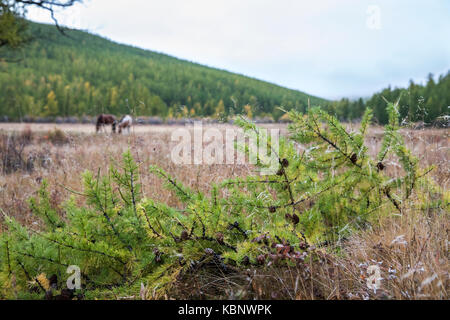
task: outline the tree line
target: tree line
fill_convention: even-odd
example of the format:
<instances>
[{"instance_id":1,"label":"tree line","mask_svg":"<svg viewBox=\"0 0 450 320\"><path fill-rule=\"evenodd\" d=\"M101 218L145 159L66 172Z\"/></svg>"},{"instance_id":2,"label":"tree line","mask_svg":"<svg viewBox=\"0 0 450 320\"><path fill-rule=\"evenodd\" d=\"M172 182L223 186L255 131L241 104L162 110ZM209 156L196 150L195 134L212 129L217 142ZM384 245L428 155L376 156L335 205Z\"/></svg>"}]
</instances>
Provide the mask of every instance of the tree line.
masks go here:
<instances>
[{"instance_id":1,"label":"tree line","mask_svg":"<svg viewBox=\"0 0 450 320\"><path fill-rule=\"evenodd\" d=\"M421 122L431 125L441 116L445 116L450 114L450 70L445 74L440 75L436 81L433 74L429 74L425 84L415 83L411 79L408 88L393 88L389 86L366 100L360 99L353 101L345 99L328 103L323 108L341 119L349 121L360 119L364 113L366 107L373 109L375 118L380 124L387 124L388 120L388 115L385 109L386 101L398 101L400 120L409 123Z\"/></svg>"}]
</instances>

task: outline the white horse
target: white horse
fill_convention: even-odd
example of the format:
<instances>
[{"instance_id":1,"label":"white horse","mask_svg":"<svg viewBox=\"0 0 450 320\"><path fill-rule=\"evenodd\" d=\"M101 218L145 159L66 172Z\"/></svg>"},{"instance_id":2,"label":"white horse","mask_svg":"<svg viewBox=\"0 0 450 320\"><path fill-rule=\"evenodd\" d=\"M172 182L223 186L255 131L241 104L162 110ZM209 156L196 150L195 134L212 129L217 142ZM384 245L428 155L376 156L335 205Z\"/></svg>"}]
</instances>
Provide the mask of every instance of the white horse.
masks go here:
<instances>
[{"instance_id":1,"label":"white horse","mask_svg":"<svg viewBox=\"0 0 450 320\"><path fill-rule=\"evenodd\" d=\"M129 135L130 133L131 127L133 123L133 120L131 116L129 115L125 115L120 121L118 125L119 129L118 133L121 134L123 129L127 129Z\"/></svg>"}]
</instances>

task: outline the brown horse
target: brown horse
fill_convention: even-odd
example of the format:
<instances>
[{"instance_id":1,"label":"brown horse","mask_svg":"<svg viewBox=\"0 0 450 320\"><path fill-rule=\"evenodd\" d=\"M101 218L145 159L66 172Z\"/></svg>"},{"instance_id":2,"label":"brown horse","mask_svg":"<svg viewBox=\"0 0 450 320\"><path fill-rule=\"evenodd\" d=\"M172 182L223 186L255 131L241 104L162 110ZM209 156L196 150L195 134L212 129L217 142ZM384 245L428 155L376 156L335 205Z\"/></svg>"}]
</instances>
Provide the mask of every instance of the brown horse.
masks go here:
<instances>
[{"instance_id":1,"label":"brown horse","mask_svg":"<svg viewBox=\"0 0 450 320\"><path fill-rule=\"evenodd\" d=\"M115 133L116 131L116 129L117 121L115 116L108 114L102 114L98 116L96 126L96 132L98 133L102 127L103 128L106 125L112 125L112 132Z\"/></svg>"}]
</instances>

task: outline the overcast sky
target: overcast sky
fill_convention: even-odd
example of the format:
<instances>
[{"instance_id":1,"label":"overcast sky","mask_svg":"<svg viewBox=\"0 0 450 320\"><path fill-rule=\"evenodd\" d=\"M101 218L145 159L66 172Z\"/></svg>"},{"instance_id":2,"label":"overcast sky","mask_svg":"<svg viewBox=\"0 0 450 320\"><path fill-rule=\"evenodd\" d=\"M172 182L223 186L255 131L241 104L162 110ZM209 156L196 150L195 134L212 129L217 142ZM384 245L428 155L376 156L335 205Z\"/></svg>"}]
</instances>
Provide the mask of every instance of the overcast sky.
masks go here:
<instances>
[{"instance_id":1,"label":"overcast sky","mask_svg":"<svg viewBox=\"0 0 450 320\"><path fill-rule=\"evenodd\" d=\"M436 75L450 71L450 0L307 0L160 0L84 0L84 3L58 13L57 17L62 25L90 31L118 42L169 54L177 57L265 80L325 98L368 96L390 84L394 86L407 86L410 78L421 82L430 72ZM29 11L28 18L41 22L52 22L48 14L34 9Z\"/></svg>"}]
</instances>

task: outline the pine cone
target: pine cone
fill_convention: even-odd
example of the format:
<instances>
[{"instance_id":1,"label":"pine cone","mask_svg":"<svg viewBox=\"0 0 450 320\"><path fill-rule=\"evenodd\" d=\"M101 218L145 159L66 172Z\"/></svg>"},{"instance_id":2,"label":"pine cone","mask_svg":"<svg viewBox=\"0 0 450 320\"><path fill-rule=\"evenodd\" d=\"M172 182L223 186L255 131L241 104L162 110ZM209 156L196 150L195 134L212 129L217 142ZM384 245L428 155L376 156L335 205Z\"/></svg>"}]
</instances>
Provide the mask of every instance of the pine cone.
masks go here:
<instances>
[{"instance_id":1,"label":"pine cone","mask_svg":"<svg viewBox=\"0 0 450 320\"><path fill-rule=\"evenodd\" d=\"M216 240L217 240L219 244L223 244L224 242L224 236L223 234L219 232L219 233L216 234Z\"/></svg>"},{"instance_id":2,"label":"pine cone","mask_svg":"<svg viewBox=\"0 0 450 320\"><path fill-rule=\"evenodd\" d=\"M282 167L287 168L289 165L289 161L286 159L282 159L281 163Z\"/></svg>"},{"instance_id":3,"label":"pine cone","mask_svg":"<svg viewBox=\"0 0 450 320\"><path fill-rule=\"evenodd\" d=\"M262 265L264 264L266 259L265 255L259 255L257 258L258 263L261 265Z\"/></svg>"},{"instance_id":4,"label":"pine cone","mask_svg":"<svg viewBox=\"0 0 450 320\"><path fill-rule=\"evenodd\" d=\"M54 289L57 289L58 282L57 277L57 275L55 274L51 276L49 280L50 287Z\"/></svg>"},{"instance_id":5,"label":"pine cone","mask_svg":"<svg viewBox=\"0 0 450 320\"><path fill-rule=\"evenodd\" d=\"M183 230L181 234L181 240L185 241L189 239L189 235L187 231L185 230Z\"/></svg>"}]
</instances>

